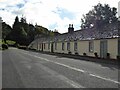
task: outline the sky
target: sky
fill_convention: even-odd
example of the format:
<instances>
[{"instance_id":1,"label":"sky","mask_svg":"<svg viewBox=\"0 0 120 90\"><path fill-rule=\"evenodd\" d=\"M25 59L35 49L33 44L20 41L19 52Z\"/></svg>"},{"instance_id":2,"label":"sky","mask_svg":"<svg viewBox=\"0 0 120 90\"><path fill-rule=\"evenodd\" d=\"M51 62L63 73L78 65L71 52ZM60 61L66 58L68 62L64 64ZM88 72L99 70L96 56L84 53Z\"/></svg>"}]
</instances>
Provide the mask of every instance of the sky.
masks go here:
<instances>
[{"instance_id":1,"label":"sky","mask_svg":"<svg viewBox=\"0 0 120 90\"><path fill-rule=\"evenodd\" d=\"M40 25L49 29L50 30L55 31L53 30L58 30L58 32L63 33L67 32L69 24L73 24L75 30L79 30L80 28L81 23L81 19L83 16L83 14L85 14L89 12L89 10L92 10L93 6L97 5L99 2L103 4L108 4L111 6L109 7L114 7L118 8L118 4L119 0L0 0L0 17L2 17L2 20L11 26L13 25L15 18L17 15L20 19L22 16L26 17L26 19L28 23L32 23L34 26L37 22L37 25Z\"/></svg>"}]
</instances>

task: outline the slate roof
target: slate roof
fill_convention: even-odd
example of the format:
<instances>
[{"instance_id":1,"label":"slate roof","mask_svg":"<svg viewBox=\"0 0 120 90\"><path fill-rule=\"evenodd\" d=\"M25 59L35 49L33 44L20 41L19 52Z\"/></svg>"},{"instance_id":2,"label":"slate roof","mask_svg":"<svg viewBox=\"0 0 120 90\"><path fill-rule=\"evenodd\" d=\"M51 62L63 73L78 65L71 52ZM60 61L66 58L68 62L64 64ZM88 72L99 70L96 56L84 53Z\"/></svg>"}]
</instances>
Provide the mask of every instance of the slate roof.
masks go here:
<instances>
[{"instance_id":1,"label":"slate roof","mask_svg":"<svg viewBox=\"0 0 120 90\"><path fill-rule=\"evenodd\" d=\"M103 30L96 30L95 28L87 29L77 30L72 33L64 33L57 36L51 37L38 38L37 40L39 40L39 42L45 42L43 41L47 42L54 41L52 42L63 41L78 40L88 40L97 39L110 38L114 38L119 37L118 34L118 25L108 25L110 26L106 26Z\"/></svg>"}]
</instances>

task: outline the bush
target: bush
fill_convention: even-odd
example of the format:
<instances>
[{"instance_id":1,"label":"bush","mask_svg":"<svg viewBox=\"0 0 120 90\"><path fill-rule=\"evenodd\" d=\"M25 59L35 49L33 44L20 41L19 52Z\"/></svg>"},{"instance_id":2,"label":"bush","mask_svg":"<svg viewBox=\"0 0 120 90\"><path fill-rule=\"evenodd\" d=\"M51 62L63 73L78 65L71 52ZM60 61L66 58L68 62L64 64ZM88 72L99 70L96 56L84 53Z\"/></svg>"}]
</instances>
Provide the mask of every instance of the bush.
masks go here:
<instances>
[{"instance_id":1,"label":"bush","mask_svg":"<svg viewBox=\"0 0 120 90\"><path fill-rule=\"evenodd\" d=\"M75 52L75 55L79 55L78 52Z\"/></svg>"},{"instance_id":2,"label":"bush","mask_svg":"<svg viewBox=\"0 0 120 90\"><path fill-rule=\"evenodd\" d=\"M110 59L110 53L107 53L107 59Z\"/></svg>"},{"instance_id":3,"label":"bush","mask_svg":"<svg viewBox=\"0 0 120 90\"><path fill-rule=\"evenodd\" d=\"M96 51L94 54L97 59L98 57L98 55Z\"/></svg>"},{"instance_id":4,"label":"bush","mask_svg":"<svg viewBox=\"0 0 120 90\"><path fill-rule=\"evenodd\" d=\"M68 54L72 54L69 50Z\"/></svg>"},{"instance_id":5,"label":"bush","mask_svg":"<svg viewBox=\"0 0 120 90\"><path fill-rule=\"evenodd\" d=\"M117 55L117 59L120 60L120 55Z\"/></svg>"},{"instance_id":6,"label":"bush","mask_svg":"<svg viewBox=\"0 0 120 90\"><path fill-rule=\"evenodd\" d=\"M8 49L8 45L6 44L2 44L2 49L5 50L3 49Z\"/></svg>"},{"instance_id":7,"label":"bush","mask_svg":"<svg viewBox=\"0 0 120 90\"><path fill-rule=\"evenodd\" d=\"M87 56L87 54L85 53L83 53L83 56Z\"/></svg>"}]
</instances>

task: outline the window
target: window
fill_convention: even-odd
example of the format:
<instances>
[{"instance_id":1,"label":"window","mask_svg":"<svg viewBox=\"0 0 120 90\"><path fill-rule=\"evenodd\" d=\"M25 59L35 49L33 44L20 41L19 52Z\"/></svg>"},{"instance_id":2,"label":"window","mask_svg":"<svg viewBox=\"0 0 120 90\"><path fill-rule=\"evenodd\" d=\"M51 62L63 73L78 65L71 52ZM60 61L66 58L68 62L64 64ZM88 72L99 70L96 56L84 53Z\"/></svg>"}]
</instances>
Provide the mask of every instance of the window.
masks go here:
<instances>
[{"instance_id":1,"label":"window","mask_svg":"<svg viewBox=\"0 0 120 90\"><path fill-rule=\"evenodd\" d=\"M62 44L62 50L64 50L64 41Z\"/></svg>"},{"instance_id":2,"label":"window","mask_svg":"<svg viewBox=\"0 0 120 90\"><path fill-rule=\"evenodd\" d=\"M55 50L57 50L57 42L55 42Z\"/></svg>"},{"instance_id":3,"label":"window","mask_svg":"<svg viewBox=\"0 0 120 90\"><path fill-rule=\"evenodd\" d=\"M92 52L94 51L94 45L93 41L90 41L89 44L89 52L93 53Z\"/></svg>"},{"instance_id":4,"label":"window","mask_svg":"<svg viewBox=\"0 0 120 90\"><path fill-rule=\"evenodd\" d=\"M68 42L67 45L67 49L69 52L70 48L70 42Z\"/></svg>"},{"instance_id":5,"label":"window","mask_svg":"<svg viewBox=\"0 0 120 90\"><path fill-rule=\"evenodd\" d=\"M74 51L77 51L77 41L75 41L74 44Z\"/></svg>"}]
</instances>

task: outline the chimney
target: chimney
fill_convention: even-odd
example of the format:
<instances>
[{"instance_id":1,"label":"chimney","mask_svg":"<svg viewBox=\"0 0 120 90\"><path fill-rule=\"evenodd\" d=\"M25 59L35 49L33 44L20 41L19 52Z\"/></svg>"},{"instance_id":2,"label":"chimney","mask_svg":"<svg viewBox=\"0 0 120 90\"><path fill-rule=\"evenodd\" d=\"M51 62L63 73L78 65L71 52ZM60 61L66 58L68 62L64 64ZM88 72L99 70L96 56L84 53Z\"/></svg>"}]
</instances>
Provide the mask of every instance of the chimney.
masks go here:
<instances>
[{"instance_id":1,"label":"chimney","mask_svg":"<svg viewBox=\"0 0 120 90\"><path fill-rule=\"evenodd\" d=\"M73 24L69 24L68 33L73 33L74 31L74 29Z\"/></svg>"}]
</instances>

